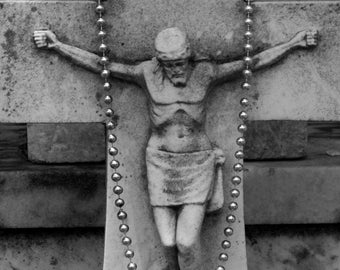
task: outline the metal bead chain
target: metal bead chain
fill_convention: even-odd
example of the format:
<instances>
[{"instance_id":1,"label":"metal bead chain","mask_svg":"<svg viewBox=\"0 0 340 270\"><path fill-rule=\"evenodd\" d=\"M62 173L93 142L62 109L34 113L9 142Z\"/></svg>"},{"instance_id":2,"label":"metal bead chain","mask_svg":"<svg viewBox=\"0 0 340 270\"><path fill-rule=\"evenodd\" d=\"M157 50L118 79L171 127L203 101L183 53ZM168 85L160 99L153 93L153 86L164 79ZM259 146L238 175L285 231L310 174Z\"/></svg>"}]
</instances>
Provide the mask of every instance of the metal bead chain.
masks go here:
<instances>
[{"instance_id":1,"label":"metal bead chain","mask_svg":"<svg viewBox=\"0 0 340 270\"><path fill-rule=\"evenodd\" d=\"M106 23L103 17L106 8L102 4L103 0L97 0L96 12L99 16L97 23L99 30L98 36L101 42L99 49L102 55L101 56L100 63L102 66L101 76L104 80L103 88L107 93L103 101L107 104L106 112L107 120L106 122L108 146L108 157L112 158L109 163L113 171L111 178L116 184L113 189L113 192L117 195L117 199L115 200L115 204L118 209L117 217L121 223L119 227L119 230L123 235L121 242L126 247L125 250L124 255L129 261L127 268L129 270L137 270L137 264L132 261L135 252L130 248L132 241L128 235L129 227L126 222L127 214L123 209L125 202L122 197L123 188L118 184L122 177L117 170L120 166L120 162L115 158L119 150L114 146L117 139L113 132L116 126L112 119L114 112L112 106L112 97L110 94L111 86L108 80L111 72L107 69L109 61L108 54L108 48L105 42L106 35L105 28Z\"/></svg>"},{"instance_id":2,"label":"metal bead chain","mask_svg":"<svg viewBox=\"0 0 340 270\"><path fill-rule=\"evenodd\" d=\"M239 117L241 122L237 129L242 135L236 139L236 144L240 147L235 153L235 157L237 160L233 167L234 174L231 179L233 187L230 192L230 195L233 200L228 206L230 213L226 218L228 225L224 230L224 234L226 238L221 244L222 249L224 250L219 256L219 262L225 262L229 259L226 250L230 249L232 245L230 239L230 237L235 233L231 225L237 221L237 217L233 214L238 208L237 198L240 196L240 190L236 187L242 183L242 179L239 174L243 171L243 163L244 155L243 148L246 142L244 137L244 133L247 129L245 122L248 119L247 108L249 104L249 100L244 96L240 101L243 110L239 113ZM251 45L252 31L252 26L253 22L252 17L253 9L252 4L252 0L245 0L246 4L244 10L246 14L245 25L246 25L245 40L246 41L244 46L245 52L244 63L245 69L244 67L243 74L244 80L241 86L243 90L249 91L251 87L250 80L252 73L251 67L252 63L251 53L254 47ZM215 270L225 270L225 267L223 265L219 265Z\"/></svg>"}]
</instances>

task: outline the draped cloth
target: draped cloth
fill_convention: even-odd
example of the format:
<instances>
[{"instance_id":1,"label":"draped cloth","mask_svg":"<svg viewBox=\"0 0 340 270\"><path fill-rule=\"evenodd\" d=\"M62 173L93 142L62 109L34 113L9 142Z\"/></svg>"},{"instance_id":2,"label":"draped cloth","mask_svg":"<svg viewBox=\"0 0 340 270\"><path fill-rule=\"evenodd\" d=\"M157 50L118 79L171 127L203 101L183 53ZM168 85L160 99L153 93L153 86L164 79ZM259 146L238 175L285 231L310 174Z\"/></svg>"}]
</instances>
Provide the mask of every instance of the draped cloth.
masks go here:
<instances>
[{"instance_id":1,"label":"draped cloth","mask_svg":"<svg viewBox=\"0 0 340 270\"><path fill-rule=\"evenodd\" d=\"M152 206L175 206L189 204L203 204L207 203L207 212L212 212L218 210L223 207L224 200L223 189L222 165L225 159L222 150L217 148L210 150L201 151L189 153L173 153L150 148L148 147L146 151L146 159L148 183L150 202Z\"/></svg>"}]
</instances>

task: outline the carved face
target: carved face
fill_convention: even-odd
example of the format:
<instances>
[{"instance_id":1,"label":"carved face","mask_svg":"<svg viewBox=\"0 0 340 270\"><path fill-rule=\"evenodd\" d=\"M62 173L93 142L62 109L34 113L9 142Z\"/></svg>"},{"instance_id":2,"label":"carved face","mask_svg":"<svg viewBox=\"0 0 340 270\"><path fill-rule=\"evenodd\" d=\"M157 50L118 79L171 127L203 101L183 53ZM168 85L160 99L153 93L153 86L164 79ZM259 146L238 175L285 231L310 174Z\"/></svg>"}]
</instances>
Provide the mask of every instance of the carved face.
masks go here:
<instances>
[{"instance_id":1,"label":"carved face","mask_svg":"<svg viewBox=\"0 0 340 270\"><path fill-rule=\"evenodd\" d=\"M164 70L166 75L171 82L172 82L174 86L178 87L185 86L187 82L189 73L189 63L188 58L184 58L186 59L171 60L165 61L161 61L161 64Z\"/></svg>"}]
</instances>

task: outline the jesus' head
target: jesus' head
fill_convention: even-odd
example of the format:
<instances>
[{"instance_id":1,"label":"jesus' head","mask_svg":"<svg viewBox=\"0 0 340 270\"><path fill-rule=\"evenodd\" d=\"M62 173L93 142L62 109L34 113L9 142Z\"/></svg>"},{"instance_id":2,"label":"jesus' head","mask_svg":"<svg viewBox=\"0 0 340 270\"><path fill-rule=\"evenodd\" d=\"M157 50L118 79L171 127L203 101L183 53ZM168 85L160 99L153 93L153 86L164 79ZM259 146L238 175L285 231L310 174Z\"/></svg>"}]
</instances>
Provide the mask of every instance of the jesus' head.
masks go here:
<instances>
[{"instance_id":1,"label":"jesus' head","mask_svg":"<svg viewBox=\"0 0 340 270\"><path fill-rule=\"evenodd\" d=\"M186 34L178 28L174 27L175 28L168 28L161 31L157 36L155 40L156 57L160 63L163 68L165 73L168 78L174 85L178 87L186 85L188 77L189 69L189 58L191 54L190 45L187 38Z\"/></svg>"}]
</instances>

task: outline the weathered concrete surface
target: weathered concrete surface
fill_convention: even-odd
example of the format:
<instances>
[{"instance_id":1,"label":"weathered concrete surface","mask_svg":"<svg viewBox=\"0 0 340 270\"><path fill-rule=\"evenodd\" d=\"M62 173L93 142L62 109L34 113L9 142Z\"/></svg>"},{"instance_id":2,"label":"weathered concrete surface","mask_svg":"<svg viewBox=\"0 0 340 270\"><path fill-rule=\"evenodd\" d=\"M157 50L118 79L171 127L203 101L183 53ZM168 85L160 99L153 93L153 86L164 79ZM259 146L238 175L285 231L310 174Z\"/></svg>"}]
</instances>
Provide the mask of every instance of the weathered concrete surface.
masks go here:
<instances>
[{"instance_id":1,"label":"weathered concrete surface","mask_svg":"<svg viewBox=\"0 0 340 270\"><path fill-rule=\"evenodd\" d=\"M329 150L340 152L340 143L337 139L333 142L329 139L316 139L310 139L310 147L307 152L308 159L304 160L281 162L250 162L246 164L245 181L245 215L247 224L293 224L326 223L338 223L340 220L340 200L338 188L340 176L340 155L332 156L328 155Z\"/></svg>"},{"instance_id":2,"label":"weathered concrete surface","mask_svg":"<svg viewBox=\"0 0 340 270\"><path fill-rule=\"evenodd\" d=\"M27 129L27 143L28 159L33 162L54 163L95 162L104 161L106 149L105 142L105 125L98 123L90 123L86 124L74 123L72 124L28 124Z\"/></svg>"},{"instance_id":3,"label":"weathered concrete surface","mask_svg":"<svg viewBox=\"0 0 340 270\"><path fill-rule=\"evenodd\" d=\"M28 167L17 170L8 170L0 171L0 227L5 228L27 228L50 227L89 227L102 226L105 219L105 174L102 167L99 169L92 166L90 171L86 167L74 166L62 166L50 167L40 167L40 171L33 171Z\"/></svg>"},{"instance_id":4,"label":"weathered concrete surface","mask_svg":"<svg viewBox=\"0 0 340 270\"><path fill-rule=\"evenodd\" d=\"M29 228L44 227L69 227L104 226L105 214L105 168L96 166L77 167L73 166L40 166L21 163L21 169L2 165L2 172L0 172L1 186L0 216L1 226L5 228L18 228L25 227ZM246 163L247 172L245 182L245 218L247 224L335 223L339 222L340 204L338 193L338 186L340 171L339 166L340 162L339 157L328 157L325 150L322 158L311 161L261 162L250 162ZM149 203L146 198L145 204Z\"/></svg>"},{"instance_id":5,"label":"weathered concrete surface","mask_svg":"<svg viewBox=\"0 0 340 270\"><path fill-rule=\"evenodd\" d=\"M249 270L335 270L339 269L340 262L339 251L340 246L339 239L340 234L338 225L329 226L327 225L320 225L318 226L251 226L247 227L247 253Z\"/></svg>"},{"instance_id":6,"label":"weathered concrete surface","mask_svg":"<svg viewBox=\"0 0 340 270\"><path fill-rule=\"evenodd\" d=\"M10 228L63 227L70 227L103 226L105 218L105 171L104 166L98 167L88 166L84 167L66 166L40 166L21 163L22 167L18 172L16 167L5 166L0 173L1 185L0 217L1 227ZM276 162L246 162L245 197L245 218L247 224L282 224L335 223L339 222L340 202L337 189L339 180L340 170L339 166L340 162L339 157L329 157L325 150L323 157L315 160ZM149 200L144 198L146 206Z\"/></svg>"},{"instance_id":7,"label":"weathered concrete surface","mask_svg":"<svg viewBox=\"0 0 340 270\"><path fill-rule=\"evenodd\" d=\"M340 23L340 2L313 2L302 4L285 2L281 4L277 3L258 3L255 15L258 27L262 30L257 32L256 40L260 40L259 48L266 47L290 36L297 30L312 28L319 29L321 36L319 47L311 51L301 51L294 53L275 68L270 68L256 74L254 99L258 101L254 107L254 118L263 119L293 119L336 120L340 118L339 104L340 106L339 88L340 82L337 77L340 59L340 47L337 43L339 39L337 30Z\"/></svg>"},{"instance_id":8,"label":"weathered concrete surface","mask_svg":"<svg viewBox=\"0 0 340 270\"><path fill-rule=\"evenodd\" d=\"M62 166L40 165L33 164L27 161L24 151L26 140L26 125L8 125L0 124L0 227L5 228L42 228L55 227L84 227L103 226L105 218L105 170L104 165L74 165Z\"/></svg>"},{"instance_id":9,"label":"weathered concrete surface","mask_svg":"<svg viewBox=\"0 0 340 270\"><path fill-rule=\"evenodd\" d=\"M2 3L0 11L1 15L0 48L1 66L0 79L3 83L0 95L0 122L90 122L103 120L102 107L99 101L103 93L98 87L100 81L96 76L73 65L56 55L36 50L31 39L32 30L43 27L53 28L62 41L93 51L97 51L98 41L95 37L96 30L95 23L96 16L93 11L95 3L86 1L82 3L70 1L56 2L11 2L7 1ZM338 3L334 2L306 3L285 2L281 3L258 3L255 15L257 21L256 52L288 39L298 30L314 27L320 30L322 37L319 47L314 50L295 52L276 67L256 74L255 89L251 94L254 98L252 117L256 119L293 119L336 120L340 118L339 109L339 58L338 29L340 20ZM127 0L125 1L113 1L108 9L108 29L112 34L109 42L114 60L130 61L143 60L151 57L153 53L153 40L157 32L164 27L176 25L187 30L195 51L201 55L209 55L214 58L228 60L241 54L243 26L242 2L236 1L216 0L212 1L202 0L199 5L194 1L167 1L145 0L139 1ZM119 98L123 89L132 89L130 86L115 82L114 89L115 107L124 106ZM223 87L230 89L239 88L239 81Z\"/></svg>"},{"instance_id":10,"label":"weathered concrete surface","mask_svg":"<svg viewBox=\"0 0 340 270\"><path fill-rule=\"evenodd\" d=\"M15 228L26 227L31 228L104 226L105 214L105 165L67 166L35 165L27 161L22 149L25 143L26 125L0 125L0 175L1 180L0 197L0 214L1 226L5 228ZM339 123L320 124L309 126L310 136L307 150L308 158L304 160L280 162L246 162L247 171L245 185L245 195L247 202L245 206L247 224L311 223L339 223L339 209L338 183L340 172L339 167L340 161L338 156L329 156L330 151L340 152L340 142L338 138ZM326 133L331 138L324 138ZM32 176L35 180L32 185ZM316 178L319 184L315 185ZM275 203L278 197L280 202ZM322 189L317 189L320 184ZM273 180L274 186L270 186Z\"/></svg>"},{"instance_id":11,"label":"weathered concrete surface","mask_svg":"<svg viewBox=\"0 0 340 270\"><path fill-rule=\"evenodd\" d=\"M27 161L24 151L26 140L26 125L6 125L0 124L0 228L26 228L71 227L86 227L103 226L105 218L105 170L104 165L74 165L62 166L40 165L33 164Z\"/></svg>"},{"instance_id":12,"label":"weathered concrete surface","mask_svg":"<svg viewBox=\"0 0 340 270\"><path fill-rule=\"evenodd\" d=\"M273 120L271 121L249 121L247 124L247 132L245 133L246 143L244 150L245 154L245 159L250 160L279 159L292 159L301 158L306 156L307 138L307 121L277 121Z\"/></svg>"},{"instance_id":13,"label":"weathered concrete surface","mask_svg":"<svg viewBox=\"0 0 340 270\"><path fill-rule=\"evenodd\" d=\"M96 0L2 0L0 1L4 3L8 2L6 3L21 2L31 3L44 2L96 2ZM107 0L103 0L105 1Z\"/></svg>"},{"instance_id":14,"label":"weathered concrete surface","mask_svg":"<svg viewBox=\"0 0 340 270\"><path fill-rule=\"evenodd\" d=\"M21 231L5 230L0 233L0 270L7 270L102 270L104 239L103 229L96 229L86 230L75 229L71 230L31 230ZM339 254L340 244L339 240L340 234L338 226L321 225L317 226L250 226L246 227L247 240L248 270L337 270L340 264ZM119 260L124 260L122 252Z\"/></svg>"},{"instance_id":15,"label":"weathered concrete surface","mask_svg":"<svg viewBox=\"0 0 340 270\"><path fill-rule=\"evenodd\" d=\"M340 140L340 122L312 122L308 123L308 130L309 138L324 138L335 139Z\"/></svg>"},{"instance_id":16,"label":"weathered concrete surface","mask_svg":"<svg viewBox=\"0 0 340 270\"><path fill-rule=\"evenodd\" d=\"M25 158L24 150L26 149L27 141L26 125L22 124L23 125L13 124L0 124L0 165L3 169L6 163L16 164L17 168L21 165L21 161Z\"/></svg>"},{"instance_id":17,"label":"weathered concrete surface","mask_svg":"<svg viewBox=\"0 0 340 270\"><path fill-rule=\"evenodd\" d=\"M59 163L86 162L96 162L105 160L105 135L104 126L98 123L86 124L62 124L29 124L27 128L28 146L27 144L28 159L34 162ZM303 121L286 121L250 121L247 123L248 129L246 133L245 159L252 160L275 159L292 159L304 157L306 154L305 150L307 145L307 122Z\"/></svg>"},{"instance_id":18,"label":"weathered concrete surface","mask_svg":"<svg viewBox=\"0 0 340 270\"><path fill-rule=\"evenodd\" d=\"M104 167L94 175L92 167L76 174L74 170L80 171L75 167L65 167L55 168L48 166L40 170L49 170L50 174L43 171L31 172L27 170L21 170L17 172L9 171L0 172L1 186L0 219L1 227L11 228L62 227L70 227L103 226L105 218L105 198ZM245 216L247 224L282 224L311 223L335 223L339 222L340 203L337 189L340 172L340 168L333 165L318 166L314 163L309 166L281 166L277 165L269 167L247 163L246 166L249 171L246 175L245 190ZM67 177L68 181L61 181ZM64 174L59 170L65 170ZM339 158L335 161L339 163Z\"/></svg>"},{"instance_id":19,"label":"weathered concrete surface","mask_svg":"<svg viewBox=\"0 0 340 270\"><path fill-rule=\"evenodd\" d=\"M67 230L40 230L27 230L23 231L13 230L4 230L0 232L0 269L3 270L102 270L103 252L103 229L85 229Z\"/></svg>"},{"instance_id":20,"label":"weathered concrete surface","mask_svg":"<svg viewBox=\"0 0 340 270\"><path fill-rule=\"evenodd\" d=\"M35 51L31 41L31 33L38 27L51 26L64 41L94 51L98 45L98 41L94 41L95 27L91 28L95 21L94 4L86 4L82 7L77 3L66 2L49 4L39 2L28 5L21 3L4 3L0 21L3 26L0 33L2 46L0 53L3 63L0 68L3 73L0 80L5 82L0 96L1 108L0 121L13 122L43 122L70 121L79 122L102 121L102 111L100 99L104 92L98 90L99 80L94 76L71 65L56 55ZM263 48L283 40L299 29L309 27L313 23L324 31L326 37L323 44L312 53L297 53L286 62L286 69L279 68L271 72L277 72L276 77L269 73L270 83L265 78L255 83L260 91L253 93L254 99L261 95L260 107L253 106L253 115L258 119L339 119L338 93L335 89L338 84L338 68L330 68L330 63L337 63L339 53L336 27L339 22L337 4L326 4L315 5L303 4L290 5L283 4L282 9L275 5L266 5L257 15L260 19L262 37L256 48ZM111 19L109 29L114 29L115 33L110 42L116 59L133 60L142 60L151 56L153 36L162 28L175 24L186 29L194 43L194 50L200 51L199 45L209 55L227 57L227 49L231 48L232 55L241 53L243 23L239 16L243 1L203 1L199 4L195 1L153 1L147 0L137 1L130 0L113 2L114 6L110 11ZM147 135L146 101L141 92L131 85L115 82L114 89L115 107L119 117L118 146L122 151L119 157L122 165L121 171L125 178L122 183L126 191L125 196L136 199L127 204L126 208L130 214L131 235L135 240L133 247L139 246L136 260L143 269L161 257L157 250L159 243L154 226L150 222L152 217L147 198L143 153ZM243 94L230 91L239 87L240 82L236 81L220 88L212 95L209 103L208 126L212 140L222 147L229 154L225 172L227 173L226 184L230 179L237 125L236 114L239 110L238 101ZM207 218L204 230L204 244L210 257L207 261L208 269L220 252L215 247L219 246L225 224L225 214ZM121 251L116 251L113 247L121 241L116 229L110 226L107 230L107 239L108 247L106 257L114 259L105 266L109 269L126 267L126 262L117 262L117 258L121 258ZM234 249L228 266L237 269L244 269L240 262L245 262L245 257L237 258L234 254L244 254L242 247L242 231L237 229L233 241L240 250ZM117 224L112 199L108 205L108 224ZM108 182L108 198L112 197L112 182ZM310 58L316 64L306 68ZM239 210L238 215L242 227L242 214ZM291 79L287 82L282 80L285 76ZM139 205L142 210L135 210L135 205ZM320 73L327 74L324 80ZM242 210L242 196L239 203ZM298 56L305 56L302 61ZM214 227L214 232L207 229ZM148 263L144 258L151 258ZM272 86L283 85L279 88ZM64 14L60 18L57 14Z\"/></svg>"},{"instance_id":21,"label":"weathered concrete surface","mask_svg":"<svg viewBox=\"0 0 340 270\"><path fill-rule=\"evenodd\" d=\"M34 47L32 39L32 33L36 29L53 27L59 34L64 41L71 40L74 45L81 46L85 49L96 48L96 43L94 39L89 40L88 36L94 37L96 30L93 24L89 24L90 20L95 22L95 15L93 11L95 2L57 2L6 2L1 3L0 10L1 15L0 48L1 65L0 69L1 93L0 100L1 114L4 114L0 122L16 120L15 122L49 122L61 120L68 121L77 113L78 122L91 122L100 118L101 108L98 101L102 94L97 92L99 81L96 76L71 65L57 56L44 52L38 52ZM88 23L80 25L80 21Z\"/></svg>"}]
</instances>

